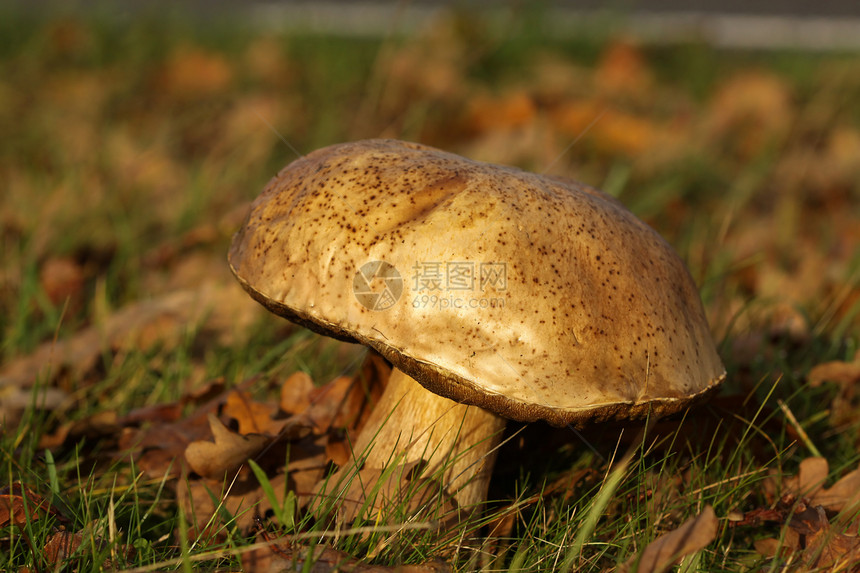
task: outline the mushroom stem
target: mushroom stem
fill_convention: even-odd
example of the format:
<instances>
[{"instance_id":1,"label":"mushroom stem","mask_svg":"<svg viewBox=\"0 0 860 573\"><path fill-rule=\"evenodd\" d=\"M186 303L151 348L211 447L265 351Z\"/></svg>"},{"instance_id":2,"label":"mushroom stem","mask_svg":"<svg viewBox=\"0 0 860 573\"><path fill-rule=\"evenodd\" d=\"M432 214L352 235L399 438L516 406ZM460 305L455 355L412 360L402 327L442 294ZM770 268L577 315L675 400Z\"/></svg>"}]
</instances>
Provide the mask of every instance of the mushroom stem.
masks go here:
<instances>
[{"instance_id":1,"label":"mushroom stem","mask_svg":"<svg viewBox=\"0 0 860 573\"><path fill-rule=\"evenodd\" d=\"M506 422L504 418L478 407L461 404L428 391L406 374L394 368L383 394L360 433L354 445L354 457L365 456L364 468L383 468L393 460L403 464L422 460L426 462L425 476L441 477L446 491L453 496L461 508L472 507L485 501L498 445Z\"/></svg>"}]
</instances>

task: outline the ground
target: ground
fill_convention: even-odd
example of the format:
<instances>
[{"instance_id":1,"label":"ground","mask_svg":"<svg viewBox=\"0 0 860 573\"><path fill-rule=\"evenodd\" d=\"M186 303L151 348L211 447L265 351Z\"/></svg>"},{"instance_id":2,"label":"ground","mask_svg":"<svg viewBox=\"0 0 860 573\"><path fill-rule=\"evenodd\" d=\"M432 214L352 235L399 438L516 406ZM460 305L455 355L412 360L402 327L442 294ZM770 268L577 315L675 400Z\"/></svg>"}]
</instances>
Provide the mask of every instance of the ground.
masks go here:
<instances>
[{"instance_id":1,"label":"ground","mask_svg":"<svg viewBox=\"0 0 860 573\"><path fill-rule=\"evenodd\" d=\"M860 61L856 54L719 51L702 44L655 48L629 38L549 39L529 20L500 30L467 13L443 15L414 36L366 39L273 34L219 20L201 26L180 17L125 22L16 16L0 23L0 99L2 199L0 203L0 408L4 421L0 450L5 486L0 495L1 568L46 570L65 557L75 568L112 567L152 571L178 562L190 567L259 569L286 559L365 571L412 563L418 570L536 570L563 567L599 571L628 564L650 572L683 557L685 564L705 571L771 568L846 570L857 560L858 423L856 386L860 380ZM345 443L387 375L386 365L353 346L323 339L269 315L234 283L226 263L227 245L265 182L295 157L327 144L370 137L393 137L428 143L472 158L575 178L612 193L665 237L686 261L697 284L728 375L723 389L709 404L650 426L555 429L540 424L509 427L484 514L452 523L444 503L408 503L428 493L406 475L414 495L391 508L389 524L374 523L359 506L349 509L350 523L336 522L326 508L310 511L304 494L347 455Z\"/></svg>"}]
</instances>

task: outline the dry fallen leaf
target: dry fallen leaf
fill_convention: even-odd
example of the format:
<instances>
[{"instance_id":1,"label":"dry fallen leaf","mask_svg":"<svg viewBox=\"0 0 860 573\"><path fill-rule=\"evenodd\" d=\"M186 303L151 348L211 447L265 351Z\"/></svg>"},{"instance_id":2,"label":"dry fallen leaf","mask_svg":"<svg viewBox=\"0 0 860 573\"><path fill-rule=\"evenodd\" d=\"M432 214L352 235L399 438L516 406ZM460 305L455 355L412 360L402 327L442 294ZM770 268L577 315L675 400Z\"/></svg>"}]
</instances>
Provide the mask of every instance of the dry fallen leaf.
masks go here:
<instances>
[{"instance_id":1,"label":"dry fallen leaf","mask_svg":"<svg viewBox=\"0 0 860 573\"><path fill-rule=\"evenodd\" d=\"M831 405L831 422L836 426L844 424L852 424L856 418L857 399L860 388L860 351L858 351L851 362L843 361L833 361L820 364L811 369L808 376L810 386L817 387L827 382L835 383L839 391L834 395Z\"/></svg>"},{"instance_id":2,"label":"dry fallen leaf","mask_svg":"<svg viewBox=\"0 0 860 573\"><path fill-rule=\"evenodd\" d=\"M362 422L370 405L381 392L390 370L383 358L371 353L356 376L339 378L317 389L307 375L291 376L283 385L292 387L281 391L283 405L298 412L285 418L286 411L272 404L252 400L246 389L259 380L251 379L226 394L208 391L199 399L184 397L180 404L194 404L208 398L207 402L183 420L158 420L141 430L124 427L120 447L136 452L137 465L153 476L170 470L173 476L183 475L184 464L202 479L191 476L176 483L178 498L199 532L219 537L223 531L225 513L235 517L234 524L246 531L252 526L255 512L265 514L271 503L252 472L243 464L250 458L260 465L280 500L288 491L295 494L298 508L305 508L330 464L331 456L348 457L344 445L347 433ZM237 424L239 432L229 430L217 416Z\"/></svg>"},{"instance_id":3,"label":"dry fallen leaf","mask_svg":"<svg viewBox=\"0 0 860 573\"><path fill-rule=\"evenodd\" d=\"M652 573L666 570L686 556L702 550L716 538L719 523L712 507L708 505L704 509L701 514L684 522L678 529L662 535L653 541L642 551L624 564L622 571L629 571L634 570L640 573Z\"/></svg>"},{"instance_id":4,"label":"dry fallen leaf","mask_svg":"<svg viewBox=\"0 0 860 573\"><path fill-rule=\"evenodd\" d=\"M93 542L96 546L97 550L102 551L107 548L108 542L100 537L84 531L75 531L61 530L52 534L48 539L42 551L41 555L46 562L57 567L68 565L68 559L73 556L83 546ZM135 554L134 548L130 546L119 546L113 549L113 554L120 556L126 560L132 560ZM113 568L111 559L107 559L101 563L101 570L109 570Z\"/></svg>"},{"instance_id":5,"label":"dry fallen leaf","mask_svg":"<svg viewBox=\"0 0 860 573\"><path fill-rule=\"evenodd\" d=\"M390 373L390 368L383 358L374 352L370 352L365 360L359 373L353 377L342 376L320 387L312 389L309 393L308 398L310 405L305 414L314 424L318 433L326 433L332 428L345 429L357 433L381 394Z\"/></svg>"},{"instance_id":6,"label":"dry fallen leaf","mask_svg":"<svg viewBox=\"0 0 860 573\"><path fill-rule=\"evenodd\" d=\"M222 413L226 416L233 418L238 424L238 433L243 435L252 434L270 434L270 427L273 422L272 418L277 412L277 405L253 400L248 392L231 391L227 396Z\"/></svg>"},{"instance_id":7,"label":"dry fallen leaf","mask_svg":"<svg viewBox=\"0 0 860 573\"><path fill-rule=\"evenodd\" d=\"M809 567L818 571L824 570L835 571L856 570L860 569L860 541L856 534L848 535L833 528L828 520L823 507L817 506L806 511L815 517L804 522L809 531L800 531L806 535L803 553ZM795 529L799 529L796 525L792 525Z\"/></svg>"},{"instance_id":8,"label":"dry fallen leaf","mask_svg":"<svg viewBox=\"0 0 860 573\"><path fill-rule=\"evenodd\" d=\"M479 94L470 101L465 122L467 130L474 134L497 130L508 130L533 122L537 109L532 97L527 93L520 90L493 96L485 94Z\"/></svg>"},{"instance_id":9,"label":"dry fallen leaf","mask_svg":"<svg viewBox=\"0 0 860 573\"><path fill-rule=\"evenodd\" d=\"M281 385L279 406L282 411L292 414L297 414L306 412L311 405L310 396L315 387L312 379L306 372L298 371L289 376L285 382Z\"/></svg>"},{"instance_id":10,"label":"dry fallen leaf","mask_svg":"<svg viewBox=\"0 0 860 573\"><path fill-rule=\"evenodd\" d=\"M233 516L233 524L242 531L250 531L255 524L255 515L265 515L272 508L271 503L253 472L244 467L234 476L230 476L229 481L198 479L182 479L176 484L178 501L184 509L185 515L193 517L193 525L198 532L208 531L215 537L221 536L221 529L225 524L225 514ZM283 451L268 457L276 459L256 459L262 468L273 467L267 473L267 478L275 494L276 503L283 504L285 495L292 491L296 496L298 508L303 508L311 498L313 490L324 474L327 465L324 452L325 436L305 439L290 445L289 468L284 468Z\"/></svg>"},{"instance_id":11,"label":"dry fallen leaf","mask_svg":"<svg viewBox=\"0 0 860 573\"><path fill-rule=\"evenodd\" d=\"M829 474L828 462L823 458L809 458L800 463L798 475L783 480L784 493L774 507L757 509L747 512L740 521L733 523L733 527L758 525L761 521L769 521L783 524L780 540L771 538L758 540L755 544L756 551L767 557L795 561L797 571L860 571L860 540L857 536L856 512L860 504L860 468L845 475L830 488L825 488L824 483ZM831 516L837 513L838 521L831 522Z\"/></svg>"},{"instance_id":12,"label":"dry fallen leaf","mask_svg":"<svg viewBox=\"0 0 860 573\"><path fill-rule=\"evenodd\" d=\"M224 388L223 380L219 379L211 382L184 396L176 403L167 408L145 409L133 411L121 420L122 429L118 441L118 449L126 455L132 455L137 466L151 476L157 479L167 474L173 477L179 477L184 471L184 451L191 442L205 439L211 435L207 415L218 410ZM188 405L198 406L192 413L184 418L179 417L182 408ZM252 379L242 384L242 388L254 381Z\"/></svg>"},{"instance_id":13,"label":"dry fallen leaf","mask_svg":"<svg viewBox=\"0 0 860 573\"><path fill-rule=\"evenodd\" d=\"M157 79L159 90L170 97L180 99L203 96L227 89L233 78L233 74L230 64L221 55L196 48L187 48L174 51L170 58L160 71Z\"/></svg>"},{"instance_id":14,"label":"dry fallen leaf","mask_svg":"<svg viewBox=\"0 0 860 573\"><path fill-rule=\"evenodd\" d=\"M849 534L832 526L828 519L824 508L820 505L812 506L798 502L791 506L783 506L786 523L781 542L773 538L761 540L755 545L757 551L767 557L781 556L786 559L793 559L798 565L795 570L803 572L812 571L860 571L860 540L855 533Z\"/></svg>"},{"instance_id":15,"label":"dry fallen leaf","mask_svg":"<svg viewBox=\"0 0 860 573\"><path fill-rule=\"evenodd\" d=\"M350 444L345 440L329 440L326 446L326 455L336 466L343 466L351 461L352 455Z\"/></svg>"},{"instance_id":16,"label":"dry fallen leaf","mask_svg":"<svg viewBox=\"0 0 860 573\"><path fill-rule=\"evenodd\" d=\"M54 564L58 565L65 561L75 553L84 542L84 535L80 532L62 531L58 531L51 536L46 543L42 554L45 560L50 564Z\"/></svg>"},{"instance_id":17,"label":"dry fallen leaf","mask_svg":"<svg viewBox=\"0 0 860 573\"><path fill-rule=\"evenodd\" d=\"M783 547L778 539L774 538L764 538L762 539L758 539L753 542L753 545L757 553L765 557L772 558L779 554Z\"/></svg>"},{"instance_id":18,"label":"dry fallen leaf","mask_svg":"<svg viewBox=\"0 0 860 573\"><path fill-rule=\"evenodd\" d=\"M827 478L829 471L828 463L826 459L819 457L813 457L803 460L800 464L797 476L786 478L784 482L785 489L791 492L798 497L812 497L816 492L822 488Z\"/></svg>"},{"instance_id":19,"label":"dry fallen leaf","mask_svg":"<svg viewBox=\"0 0 860 573\"><path fill-rule=\"evenodd\" d=\"M100 412L81 420L62 423L53 433L42 435L39 442L39 448L55 449L68 442L75 442L85 437L98 439L107 436L117 436L121 428L116 413L111 411Z\"/></svg>"},{"instance_id":20,"label":"dry fallen leaf","mask_svg":"<svg viewBox=\"0 0 860 573\"><path fill-rule=\"evenodd\" d=\"M817 492L813 497L814 502L821 505L828 510L853 514L860 506L860 469L855 469L838 480L832 487L823 489Z\"/></svg>"},{"instance_id":21,"label":"dry fallen leaf","mask_svg":"<svg viewBox=\"0 0 860 573\"><path fill-rule=\"evenodd\" d=\"M176 487L177 501L190 521L195 535L211 539L224 538L225 516L233 516L229 526L236 527L243 532L251 530L255 523L256 516L265 514L271 510L271 504L256 479L251 472L240 472L235 478L223 483L219 481L195 479L180 480ZM278 496L278 502L283 504L283 494L287 489L287 478L283 473L269 477L269 482Z\"/></svg>"},{"instance_id":22,"label":"dry fallen leaf","mask_svg":"<svg viewBox=\"0 0 860 573\"><path fill-rule=\"evenodd\" d=\"M706 131L713 140L722 144L731 143L738 154L744 157L754 156L786 133L795 114L788 85L781 77L764 72L744 71L724 81L711 99L706 120Z\"/></svg>"},{"instance_id":23,"label":"dry fallen leaf","mask_svg":"<svg viewBox=\"0 0 860 573\"><path fill-rule=\"evenodd\" d=\"M656 145L662 145L671 132L666 126L657 124L650 118L636 115L606 104L597 100L571 100L554 108L551 113L553 125L564 136L576 138L583 137L603 153L614 155L638 156Z\"/></svg>"},{"instance_id":24,"label":"dry fallen leaf","mask_svg":"<svg viewBox=\"0 0 860 573\"><path fill-rule=\"evenodd\" d=\"M17 483L0 489L0 527L11 525L21 526L31 521L39 519L49 510L48 503L45 499L24 486Z\"/></svg>"},{"instance_id":25,"label":"dry fallen leaf","mask_svg":"<svg viewBox=\"0 0 860 573\"><path fill-rule=\"evenodd\" d=\"M643 153L651 147L661 145L664 137L668 132L666 126L659 125L649 118L635 115L617 110L609 109L597 120L592 129L595 145L606 153L624 155L634 157Z\"/></svg>"},{"instance_id":26,"label":"dry fallen leaf","mask_svg":"<svg viewBox=\"0 0 860 573\"><path fill-rule=\"evenodd\" d=\"M84 278L84 270L74 259L67 257L53 257L46 260L41 266L39 275L40 285L51 302L56 305L61 304L68 300L72 306L78 306L81 301L80 298L83 294Z\"/></svg>"},{"instance_id":27,"label":"dry fallen leaf","mask_svg":"<svg viewBox=\"0 0 860 573\"><path fill-rule=\"evenodd\" d=\"M860 350L855 355L852 362L840 361L833 361L820 364L811 369L808 377L810 385L814 387L819 386L825 382L834 382L842 386L854 385L860 382Z\"/></svg>"},{"instance_id":28,"label":"dry fallen leaf","mask_svg":"<svg viewBox=\"0 0 860 573\"><path fill-rule=\"evenodd\" d=\"M594 73L595 86L598 92L612 96L633 97L641 98L649 92L653 86L653 75L647 64L644 55L638 47L628 41L615 41L610 44L601 56L598 66Z\"/></svg>"},{"instance_id":29,"label":"dry fallen leaf","mask_svg":"<svg viewBox=\"0 0 860 573\"><path fill-rule=\"evenodd\" d=\"M222 479L258 453L271 441L270 437L255 434L243 435L233 432L226 428L214 414L210 413L207 418L215 441L196 441L189 444L185 451L185 456L190 468L200 476L213 479Z\"/></svg>"},{"instance_id":30,"label":"dry fallen leaf","mask_svg":"<svg viewBox=\"0 0 860 573\"><path fill-rule=\"evenodd\" d=\"M825 488L824 485L829 475L829 466L826 459L818 457L804 459L801 463L798 476L784 479L784 489L797 497L805 499L814 506L821 506L828 511L839 512L846 510L850 513L860 507L860 467L844 475L830 488Z\"/></svg>"}]
</instances>

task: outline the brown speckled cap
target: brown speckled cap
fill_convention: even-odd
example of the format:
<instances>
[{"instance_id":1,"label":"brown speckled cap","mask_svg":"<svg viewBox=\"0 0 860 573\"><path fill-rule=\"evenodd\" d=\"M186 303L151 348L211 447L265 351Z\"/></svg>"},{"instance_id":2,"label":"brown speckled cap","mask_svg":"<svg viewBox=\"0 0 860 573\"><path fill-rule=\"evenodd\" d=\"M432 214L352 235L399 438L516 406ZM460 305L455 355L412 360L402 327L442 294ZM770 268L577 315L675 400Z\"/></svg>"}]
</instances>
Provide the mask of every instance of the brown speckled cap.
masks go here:
<instances>
[{"instance_id":1,"label":"brown speckled cap","mask_svg":"<svg viewBox=\"0 0 860 573\"><path fill-rule=\"evenodd\" d=\"M391 140L369 140L322 148L286 166L255 201L247 222L235 236L229 254L230 267L245 289L269 310L323 334L371 346L432 392L521 421L545 420L555 425L674 412L715 389L726 375L715 349L694 282L671 246L612 197L579 183L474 161L426 146Z\"/></svg>"}]
</instances>

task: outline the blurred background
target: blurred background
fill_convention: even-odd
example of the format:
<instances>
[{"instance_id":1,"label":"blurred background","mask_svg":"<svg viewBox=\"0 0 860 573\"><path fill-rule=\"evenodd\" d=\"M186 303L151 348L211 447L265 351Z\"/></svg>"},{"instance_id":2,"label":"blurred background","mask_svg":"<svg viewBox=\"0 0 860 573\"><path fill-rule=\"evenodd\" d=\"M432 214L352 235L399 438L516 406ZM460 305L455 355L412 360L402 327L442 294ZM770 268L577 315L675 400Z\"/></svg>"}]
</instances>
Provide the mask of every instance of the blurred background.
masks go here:
<instances>
[{"instance_id":1,"label":"blurred background","mask_svg":"<svg viewBox=\"0 0 860 573\"><path fill-rule=\"evenodd\" d=\"M74 11L80 13L91 13L94 9L125 16L146 13L182 12L197 18L216 16L249 20L262 27L346 34L379 35L390 31L395 25L402 32L415 30L423 21L437 13L452 8L483 13L528 9L543 12L548 30L559 35L569 34L572 27L585 28L600 24L633 31L640 39L660 43L694 40L705 40L715 45L739 47L784 47L824 49L857 48L860 6L849 0L814 2L807 0L788 0L781 2L770 0L694 0L619 0L611 2L599 2L595 0L548 0L541 2L517 2L493 0L463 0L456 2L441 0L384 1L362 0L269 0L189 0L170 2L164 0L124 1L97 4L76 0L64 2L36 0L25 5L32 12Z\"/></svg>"},{"instance_id":2,"label":"blurred background","mask_svg":"<svg viewBox=\"0 0 860 573\"><path fill-rule=\"evenodd\" d=\"M0 202L0 325L6 359L28 352L42 342L92 323L129 302L215 281L230 281L223 254L250 201L273 174L299 155L335 142L374 137L393 137L419 141L478 159L576 178L615 195L670 240L686 259L703 294L716 335L732 353L756 353L761 342L784 336L798 344L814 335L837 341L858 332L860 259L860 56L860 6L855 2L683 2L670 0L606 3L590 2L244 2L221 0L217 2L26 2L0 5L0 175L3 187Z\"/></svg>"}]
</instances>

